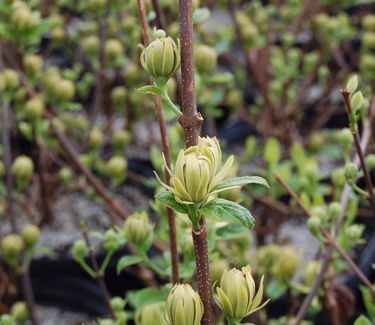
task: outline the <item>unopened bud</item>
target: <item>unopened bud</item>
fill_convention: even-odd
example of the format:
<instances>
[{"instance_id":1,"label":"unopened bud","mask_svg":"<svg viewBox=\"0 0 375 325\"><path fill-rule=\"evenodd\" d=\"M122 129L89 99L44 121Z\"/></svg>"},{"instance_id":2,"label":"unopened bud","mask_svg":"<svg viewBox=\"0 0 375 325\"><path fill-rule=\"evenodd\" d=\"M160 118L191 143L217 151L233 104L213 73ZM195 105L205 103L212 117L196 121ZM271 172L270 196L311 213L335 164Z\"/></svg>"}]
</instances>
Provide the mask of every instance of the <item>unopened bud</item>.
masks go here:
<instances>
[{"instance_id":1,"label":"unopened bud","mask_svg":"<svg viewBox=\"0 0 375 325\"><path fill-rule=\"evenodd\" d=\"M208 46L204 45L201 45L196 49L195 54L195 65L198 71L202 73L211 73L215 70L217 62L217 55L214 49Z\"/></svg>"},{"instance_id":2,"label":"unopened bud","mask_svg":"<svg viewBox=\"0 0 375 325\"><path fill-rule=\"evenodd\" d=\"M29 157L22 155L17 157L14 161L12 165L12 174L18 179L25 182L31 180L32 177L34 172L34 167L33 162Z\"/></svg>"},{"instance_id":3,"label":"unopened bud","mask_svg":"<svg viewBox=\"0 0 375 325\"><path fill-rule=\"evenodd\" d=\"M24 226L21 232L21 236L23 241L24 242L26 247L32 247L36 244L39 239L40 235L40 231L38 227L36 225L32 224L27 224L29 225Z\"/></svg>"},{"instance_id":4,"label":"unopened bud","mask_svg":"<svg viewBox=\"0 0 375 325\"><path fill-rule=\"evenodd\" d=\"M84 240L80 239L81 240L76 240L73 245L72 252L73 256L75 260L79 260L83 259L86 254L88 253L89 249L89 248Z\"/></svg>"},{"instance_id":5,"label":"unopened bud","mask_svg":"<svg viewBox=\"0 0 375 325\"><path fill-rule=\"evenodd\" d=\"M124 157L120 156L113 156L107 163L108 171L112 178L122 179L126 176L127 170L127 161Z\"/></svg>"},{"instance_id":6,"label":"unopened bud","mask_svg":"<svg viewBox=\"0 0 375 325\"><path fill-rule=\"evenodd\" d=\"M2 239L1 244L3 253L5 258L7 259L11 259L19 256L23 248L23 243L22 239L19 235L15 234L8 234Z\"/></svg>"},{"instance_id":7,"label":"unopened bud","mask_svg":"<svg viewBox=\"0 0 375 325\"><path fill-rule=\"evenodd\" d=\"M27 116L30 120L34 120L38 119L42 117L44 112L44 100L42 96L35 96L27 101L25 105L25 111Z\"/></svg>"},{"instance_id":8,"label":"unopened bud","mask_svg":"<svg viewBox=\"0 0 375 325\"><path fill-rule=\"evenodd\" d=\"M160 303L155 303L143 306L144 307L139 308L136 310L134 319L136 325L140 325L161 324L165 324L164 312L165 304L164 302Z\"/></svg>"},{"instance_id":9,"label":"unopened bud","mask_svg":"<svg viewBox=\"0 0 375 325\"><path fill-rule=\"evenodd\" d=\"M123 55L123 47L120 41L116 39L108 39L105 44L104 51L105 55L108 60L113 60Z\"/></svg>"},{"instance_id":10,"label":"unopened bud","mask_svg":"<svg viewBox=\"0 0 375 325\"><path fill-rule=\"evenodd\" d=\"M11 314L14 319L17 323L22 324L26 322L29 317L29 314L27 306L25 302L21 301L14 303L11 309Z\"/></svg>"},{"instance_id":11,"label":"unopened bud","mask_svg":"<svg viewBox=\"0 0 375 325\"><path fill-rule=\"evenodd\" d=\"M104 137L102 131L99 129L92 129L89 134L89 145L91 149L96 149L101 148L104 142Z\"/></svg>"},{"instance_id":12,"label":"unopened bud","mask_svg":"<svg viewBox=\"0 0 375 325\"><path fill-rule=\"evenodd\" d=\"M40 56L33 54L29 54L31 55L27 55L24 60L25 69L28 76L34 76L38 74L41 71L43 64L42 58Z\"/></svg>"},{"instance_id":13,"label":"unopened bud","mask_svg":"<svg viewBox=\"0 0 375 325\"><path fill-rule=\"evenodd\" d=\"M347 163L345 166L345 176L348 181L350 181L354 182L357 180L358 176L358 170L357 166L353 163Z\"/></svg>"},{"instance_id":14,"label":"unopened bud","mask_svg":"<svg viewBox=\"0 0 375 325\"><path fill-rule=\"evenodd\" d=\"M148 214L144 211L139 213L135 213L128 217L124 224L124 235L127 240L137 246L140 246L146 243L152 234L153 228L152 224L150 222Z\"/></svg>"},{"instance_id":15,"label":"unopened bud","mask_svg":"<svg viewBox=\"0 0 375 325\"><path fill-rule=\"evenodd\" d=\"M120 297L113 297L110 302L111 306L115 312L117 312L121 311L125 308L126 302L125 300Z\"/></svg>"}]
</instances>

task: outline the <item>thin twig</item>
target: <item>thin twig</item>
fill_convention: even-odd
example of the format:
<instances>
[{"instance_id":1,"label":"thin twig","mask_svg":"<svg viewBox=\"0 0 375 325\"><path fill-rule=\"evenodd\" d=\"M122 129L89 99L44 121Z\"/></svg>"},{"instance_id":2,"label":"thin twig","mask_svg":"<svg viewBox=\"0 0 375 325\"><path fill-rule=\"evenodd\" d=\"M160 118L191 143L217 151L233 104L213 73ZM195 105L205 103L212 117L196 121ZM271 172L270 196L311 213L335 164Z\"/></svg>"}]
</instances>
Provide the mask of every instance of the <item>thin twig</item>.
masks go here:
<instances>
[{"instance_id":1,"label":"thin twig","mask_svg":"<svg viewBox=\"0 0 375 325\"><path fill-rule=\"evenodd\" d=\"M93 268L95 272L95 279L98 283L101 289L107 306L110 312L112 320L113 319L115 319L115 314L111 305L110 299L111 300L107 287L104 280L104 276L102 272L100 272L100 271L97 260L92 247L90 241L88 234L87 227L83 227L82 232L82 234L86 243L89 248L89 255L91 262Z\"/></svg>"},{"instance_id":2,"label":"thin twig","mask_svg":"<svg viewBox=\"0 0 375 325\"><path fill-rule=\"evenodd\" d=\"M360 138L359 137L357 123L352 124L350 122L350 127L352 132L357 152L361 165L364 175L366 186L369 195L369 199L375 218L375 195L371 178L370 174L365 161L364 151L362 150ZM350 98L350 91L347 89L341 89L341 93L344 99L345 104L348 116L350 120L353 113Z\"/></svg>"},{"instance_id":3,"label":"thin twig","mask_svg":"<svg viewBox=\"0 0 375 325\"><path fill-rule=\"evenodd\" d=\"M179 7L180 32L181 46L181 65L182 87L181 99L182 107L182 114L178 120L184 131L186 144L187 148L188 147L197 145L199 132L203 119L197 110L195 88L195 73L193 49L193 33L192 10L192 0L179 0ZM198 286L198 290L204 306L204 313L201 324L205 325L214 325L214 320L212 308L211 287L211 279L209 267L208 244L208 235L204 217L202 216L200 220L200 231L192 230L195 252Z\"/></svg>"},{"instance_id":4,"label":"thin twig","mask_svg":"<svg viewBox=\"0 0 375 325\"><path fill-rule=\"evenodd\" d=\"M175 215L172 209L167 208L167 213L169 230L169 234L171 255L172 275L172 279L173 283L179 283L179 259L177 247L177 241L176 228ZM163 151L168 169L170 169L171 163L171 155L169 142L168 135L167 125L164 116L162 104L160 97L155 96L155 102L156 112L158 119ZM138 0L138 6L139 12L142 28L142 33L144 42L144 46L148 46L150 43L150 38L148 30L147 16L145 8L144 0ZM170 186L170 176L166 168L165 175L165 183Z\"/></svg>"}]
</instances>

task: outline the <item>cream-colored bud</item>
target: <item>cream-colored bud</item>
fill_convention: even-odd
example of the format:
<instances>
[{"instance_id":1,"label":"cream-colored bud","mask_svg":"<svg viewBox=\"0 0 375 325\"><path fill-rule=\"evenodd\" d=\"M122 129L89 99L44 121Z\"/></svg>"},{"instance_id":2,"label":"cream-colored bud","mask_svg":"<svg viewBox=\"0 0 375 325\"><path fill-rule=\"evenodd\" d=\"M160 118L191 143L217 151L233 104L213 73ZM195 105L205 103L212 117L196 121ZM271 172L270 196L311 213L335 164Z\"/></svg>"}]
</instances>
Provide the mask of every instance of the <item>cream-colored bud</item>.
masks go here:
<instances>
[{"instance_id":1,"label":"cream-colored bud","mask_svg":"<svg viewBox=\"0 0 375 325\"><path fill-rule=\"evenodd\" d=\"M251 269L249 265L239 270L234 268L228 271L225 271L222 276L219 287L217 287L217 302L226 316L230 319L239 321L243 318L262 308L267 304L269 300L261 304L263 296L263 286L264 276L261 279L258 291L257 293L256 290L255 283L251 274Z\"/></svg>"},{"instance_id":2,"label":"cream-colored bud","mask_svg":"<svg viewBox=\"0 0 375 325\"><path fill-rule=\"evenodd\" d=\"M168 297L166 304L166 320L168 325L200 325L204 310L203 304L200 297L198 293L194 291L192 287L188 284L176 284L171 291Z\"/></svg>"},{"instance_id":3,"label":"cream-colored bud","mask_svg":"<svg viewBox=\"0 0 375 325\"><path fill-rule=\"evenodd\" d=\"M164 313L165 303L163 302L161 303L156 303L148 305L145 306L137 309L135 313L135 319L134 317L135 323L137 325L147 325L154 324L165 325L166 323L164 317Z\"/></svg>"}]
</instances>

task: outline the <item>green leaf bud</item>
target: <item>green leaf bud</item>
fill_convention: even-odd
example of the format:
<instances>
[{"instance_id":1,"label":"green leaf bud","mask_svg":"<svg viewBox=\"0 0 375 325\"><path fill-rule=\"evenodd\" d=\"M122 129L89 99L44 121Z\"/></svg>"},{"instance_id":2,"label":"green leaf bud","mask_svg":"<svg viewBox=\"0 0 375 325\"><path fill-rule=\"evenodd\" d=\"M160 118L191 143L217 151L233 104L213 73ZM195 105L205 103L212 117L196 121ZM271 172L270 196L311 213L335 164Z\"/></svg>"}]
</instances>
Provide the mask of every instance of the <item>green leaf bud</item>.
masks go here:
<instances>
[{"instance_id":1,"label":"green leaf bud","mask_svg":"<svg viewBox=\"0 0 375 325\"><path fill-rule=\"evenodd\" d=\"M99 38L95 35L90 35L82 40L82 46L84 50L89 54L87 55L94 57L98 55L100 50L100 42Z\"/></svg>"},{"instance_id":2,"label":"green leaf bud","mask_svg":"<svg viewBox=\"0 0 375 325\"><path fill-rule=\"evenodd\" d=\"M365 161L368 169L371 170L375 169L375 154L370 154L366 156ZM1 172L0 170L0 174L1 176ZM1 171L1 166L0 169Z\"/></svg>"},{"instance_id":3,"label":"green leaf bud","mask_svg":"<svg viewBox=\"0 0 375 325\"><path fill-rule=\"evenodd\" d=\"M344 168L338 168L334 170L333 171L331 175L332 181L335 185L339 187L343 187L346 181L345 175L345 171Z\"/></svg>"},{"instance_id":4,"label":"green leaf bud","mask_svg":"<svg viewBox=\"0 0 375 325\"><path fill-rule=\"evenodd\" d=\"M72 81L65 79L60 79L55 85L53 90L53 94L57 97L56 98L62 101L67 101L67 102L72 100L75 94L75 87Z\"/></svg>"},{"instance_id":5,"label":"green leaf bud","mask_svg":"<svg viewBox=\"0 0 375 325\"><path fill-rule=\"evenodd\" d=\"M370 31L375 31L375 15L371 14L368 14L364 16L361 21L364 29Z\"/></svg>"},{"instance_id":6,"label":"green leaf bud","mask_svg":"<svg viewBox=\"0 0 375 325\"><path fill-rule=\"evenodd\" d=\"M327 213L329 218L333 221L336 221L340 214L342 210L341 204L338 202L333 202L329 205Z\"/></svg>"},{"instance_id":7,"label":"green leaf bud","mask_svg":"<svg viewBox=\"0 0 375 325\"><path fill-rule=\"evenodd\" d=\"M279 142L276 138L269 138L266 143L265 145L264 152L264 160L270 165L275 165L280 161L281 155L280 143Z\"/></svg>"},{"instance_id":8,"label":"green leaf bud","mask_svg":"<svg viewBox=\"0 0 375 325\"><path fill-rule=\"evenodd\" d=\"M124 157L120 156L113 156L107 163L108 173L114 178L121 179L125 178L127 171L127 161Z\"/></svg>"},{"instance_id":9,"label":"green leaf bud","mask_svg":"<svg viewBox=\"0 0 375 325\"><path fill-rule=\"evenodd\" d=\"M305 269L303 274L304 282L307 287L312 287L321 269L321 263L320 261L312 260L314 261L309 261Z\"/></svg>"},{"instance_id":10,"label":"green leaf bud","mask_svg":"<svg viewBox=\"0 0 375 325\"><path fill-rule=\"evenodd\" d=\"M172 289L168 297L166 304L166 318L168 325L200 325L204 310L202 301L199 295L193 289L189 284L176 284Z\"/></svg>"},{"instance_id":11,"label":"green leaf bud","mask_svg":"<svg viewBox=\"0 0 375 325\"><path fill-rule=\"evenodd\" d=\"M198 71L202 73L211 73L215 70L217 62L217 55L215 51L212 47L204 45L199 45L195 51L195 65Z\"/></svg>"},{"instance_id":12,"label":"green leaf bud","mask_svg":"<svg viewBox=\"0 0 375 325\"><path fill-rule=\"evenodd\" d=\"M82 260L89 251L89 248L85 241L81 239L74 241L74 243L72 249L72 253L75 260Z\"/></svg>"},{"instance_id":13,"label":"green leaf bud","mask_svg":"<svg viewBox=\"0 0 375 325\"><path fill-rule=\"evenodd\" d=\"M23 243L22 239L19 235L15 234L9 234L4 237L3 238L1 242L2 249L5 259L10 259L18 257L21 252L23 248Z\"/></svg>"},{"instance_id":14,"label":"green leaf bud","mask_svg":"<svg viewBox=\"0 0 375 325\"><path fill-rule=\"evenodd\" d=\"M357 166L353 163L347 163L345 166L345 176L347 181L349 181L356 182L358 178L358 170Z\"/></svg>"},{"instance_id":15,"label":"green leaf bud","mask_svg":"<svg viewBox=\"0 0 375 325\"><path fill-rule=\"evenodd\" d=\"M139 308L136 310L134 319L136 325L162 324L165 324L164 312L165 306L165 302L160 302L162 303L155 303L143 306L144 307Z\"/></svg>"},{"instance_id":16,"label":"green leaf bud","mask_svg":"<svg viewBox=\"0 0 375 325\"><path fill-rule=\"evenodd\" d=\"M320 232L321 221L320 217L316 216L312 216L308 219L307 224L308 228L311 234L316 237Z\"/></svg>"},{"instance_id":17,"label":"green leaf bud","mask_svg":"<svg viewBox=\"0 0 375 325\"><path fill-rule=\"evenodd\" d=\"M37 75L39 74L41 70L43 65L43 61L41 57L37 55L33 54L28 54L30 55L25 56L24 60L24 64L26 72L27 75L32 77Z\"/></svg>"},{"instance_id":18,"label":"green leaf bud","mask_svg":"<svg viewBox=\"0 0 375 325\"><path fill-rule=\"evenodd\" d=\"M145 48L143 50L140 56L141 65L147 72L151 76L155 78L163 78L168 79L179 69L181 61L180 54L180 46L179 39L176 44L171 37L165 37L163 38L159 38L154 41Z\"/></svg>"},{"instance_id":19,"label":"green leaf bud","mask_svg":"<svg viewBox=\"0 0 375 325\"><path fill-rule=\"evenodd\" d=\"M25 105L25 112L27 116L30 120L34 120L42 118L45 108L44 99L41 95L37 95L27 101Z\"/></svg>"},{"instance_id":20,"label":"green leaf bud","mask_svg":"<svg viewBox=\"0 0 375 325\"><path fill-rule=\"evenodd\" d=\"M144 211L139 213L135 213L128 217L124 224L124 236L128 241L132 243L136 246L141 246L149 240L152 235L153 231L153 227L150 222L148 214Z\"/></svg>"},{"instance_id":21,"label":"green leaf bud","mask_svg":"<svg viewBox=\"0 0 375 325\"><path fill-rule=\"evenodd\" d=\"M30 181L33 175L34 171L34 165L32 160L28 157L24 155L21 155L16 158L13 162L11 169L13 174L15 178L24 182Z\"/></svg>"},{"instance_id":22,"label":"green leaf bud","mask_svg":"<svg viewBox=\"0 0 375 325\"><path fill-rule=\"evenodd\" d=\"M115 107L120 109L124 108L126 102L127 94L127 89L123 86L118 86L114 88L113 88L111 92L111 100Z\"/></svg>"},{"instance_id":23,"label":"green leaf bud","mask_svg":"<svg viewBox=\"0 0 375 325\"><path fill-rule=\"evenodd\" d=\"M6 68L7 69L4 69L2 74L0 75L1 79L1 80L0 84L2 89L7 90L14 90L18 87L20 82L20 78L17 72L14 70Z\"/></svg>"},{"instance_id":24,"label":"green leaf bud","mask_svg":"<svg viewBox=\"0 0 375 325\"><path fill-rule=\"evenodd\" d=\"M118 312L124 310L126 303L126 301L120 297L113 297L110 302L111 306L114 311L114 312Z\"/></svg>"},{"instance_id":25,"label":"green leaf bud","mask_svg":"<svg viewBox=\"0 0 375 325\"><path fill-rule=\"evenodd\" d=\"M100 129L96 128L91 130L88 137L89 141L88 140L90 149L97 149L103 146L104 141L104 137L102 132Z\"/></svg>"},{"instance_id":26,"label":"green leaf bud","mask_svg":"<svg viewBox=\"0 0 375 325\"><path fill-rule=\"evenodd\" d=\"M120 41L116 39L108 39L105 43L104 49L105 57L110 61L115 59L123 55L124 51L123 47Z\"/></svg>"},{"instance_id":27,"label":"green leaf bud","mask_svg":"<svg viewBox=\"0 0 375 325\"><path fill-rule=\"evenodd\" d=\"M122 150L129 144L131 139L131 135L128 131L124 130L117 130L113 132L112 139L112 143L114 147L118 150Z\"/></svg>"},{"instance_id":28,"label":"green leaf bud","mask_svg":"<svg viewBox=\"0 0 375 325\"><path fill-rule=\"evenodd\" d=\"M353 142L353 136L350 130L351 129L345 128L338 132L337 137L338 141L345 147L349 147Z\"/></svg>"},{"instance_id":29,"label":"green leaf bud","mask_svg":"<svg viewBox=\"0 0 375 325\"><path fill-rule=\"evenodd\" d=\"M239 320L264 307L268 302L261 304L263 296L263 287L264 275L261 279L258 291L255 293L255 283L252 276L250 267L249 265L239 270L234 268L223 273L220 284L216 289L218 295L217 298L217 302L227 318L235 320Z\"/></svg>"},{"instance_id":30,"label":"green leaf bud","mask_svg":"<svg viewBox=\"0 0 375 325\"><path fill-rule=\"evenodd\" d=\"M11 309L11 314L14 319L16 322L21 324L25 322L26 322L29 317L29 313L26 302L21 301L14 303Z\"/></svg>"},{"instance_id":31,"label":"green leaf bud","mask_svg":"<svg viewBox=\"0 0 375 325\"><path fill-rule=\"evenodd\" d=\"M36 225L32 224L27 224L29 225L24 226L21 232L21 236L23 241L24 242L26 247L32 247L36 244L39 239L40 235L40 231L38 227Z\"/></svg>"},{"instance_id":32,"label":"green leaf bud","mask_svg":"<svg viewBox=\"0 0 375 325\"><path fill-rule=\"evenodd\" d=\"M118 240L116 232L113 229L109 229L105 232L104 237L104 243L103 245L106 250L111 251L117 250L119 248L120 244Z\"/></svg>"}]
</instances>

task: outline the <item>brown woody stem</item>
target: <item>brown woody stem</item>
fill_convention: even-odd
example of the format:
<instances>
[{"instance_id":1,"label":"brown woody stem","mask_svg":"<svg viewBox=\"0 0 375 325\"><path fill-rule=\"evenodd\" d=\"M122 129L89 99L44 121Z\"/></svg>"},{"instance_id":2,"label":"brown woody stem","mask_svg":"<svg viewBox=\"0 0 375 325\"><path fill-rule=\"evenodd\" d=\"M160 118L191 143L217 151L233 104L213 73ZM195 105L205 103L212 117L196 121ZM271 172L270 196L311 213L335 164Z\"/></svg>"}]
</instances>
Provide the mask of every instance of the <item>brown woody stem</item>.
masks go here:
<instances>
[{"instance_id":1,"label":"brown woody stem","mask_svg":"<svg viewBox=\"0 0 375 325\"><path fill-rule=\"evenodd\" d=\"M181 66L182 88L181 94L182 114L178 120L184 131L186 144L187 147L197 145L198 141L199 132L203 119L199 112L197 112L195 88L195 73L193 49L193 34L192 11L192 0L179 0L179 9L181 49ZM204 217L201 217L200 224L201 228L199 231L193 230L192 234L194 245L196 262L198 286L198 290L204 306L204 313L201 324L205 325L214 325L214 319L212 310L211 285L211 279L209 266L208 245L208 237L206 225Z\"/></svg>"},{"instance_id":2,"label":"brown woody stem","mask_svg":"<svg viewBox=\"0 0 375 325\"><path fill-rule=\"evenodd\" d=\"M172 209L167 208L167 213L169 229L170 248L171 254L172 275L172 279L173 283L179 283L179 259L177 247L177 241L176 228L175 215ZM171 163L171 155L169 142L168 135L167 125L164 116L163 109L160 97L155 96L155 102L156 112L159 123L160 135L161 133L162 146L165 158L168 169L170 169ZM142 31L144 46L148 46L150 42L150 38L148 30L147 14L146 13L145 5L143 0L138 0L138 6L141 23L142 27ZM166 169L165 176L165 183L170 186L170 176Z\"/></svg>"}]
</instances>

